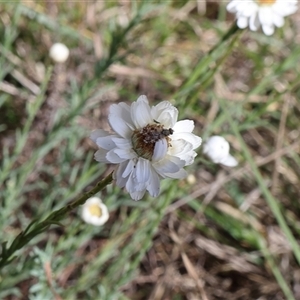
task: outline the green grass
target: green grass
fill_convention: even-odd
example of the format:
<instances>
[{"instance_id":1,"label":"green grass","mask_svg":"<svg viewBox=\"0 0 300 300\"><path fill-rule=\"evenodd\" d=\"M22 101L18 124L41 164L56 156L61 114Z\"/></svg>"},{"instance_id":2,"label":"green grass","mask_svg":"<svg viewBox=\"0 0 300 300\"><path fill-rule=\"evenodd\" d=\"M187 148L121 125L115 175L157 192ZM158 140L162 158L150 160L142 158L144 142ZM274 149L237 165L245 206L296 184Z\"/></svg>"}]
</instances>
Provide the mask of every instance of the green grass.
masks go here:
<instances>
[{"instance_id":1,"label":"green grass","mask_svg":"<svg viewBox=\"0 0 300 300\"><path fill-rule=\"evenodd\" d=\"M288 18L285 26L269 38L260 32L240 31L226 15L225 5L208 5L206 15L199 14L194 1L146 1L121 4L116 2L74 3L56 2L50 7L43 1L33 4L0 4L0 51L0 136L2 148L0 166L0 222L2 253L33 220L42 221L54 211L63 208L110 173L110 168L93 160L95 147L88 138L92 129L107 128L107 109L111 103L135 101L139 95L146 94L152 106L162 100L171 100L179 110L180 119L190 118L196 122L195 132L204 139L214 134L224 135L231 142L232 152L239 161L239 167L229 169L210 163L199 150L195 163L186 169L196 177L196 185L185 180L163 180L161 195L156 199L146 197L138 202L132 201L127 193L111 184L99 194L110 211L110 220L102 227L87 225L81 220L80 209L74 209L59 220L62 226L50 225L13 254L15 258L0 270L0 299L7 299L108 299L188 299L194 295L199 299L205 295L210 299L296 299L297 272L300 260L299 237L300 230L299 219L300 211L298 186L300 173L299 164L299 74L298 59L300 48L295 37L300 31L293 22L298 16ZM48 50L53 42L64 42L71 50L70 58L64 66L53 65L48 56ZM284 114L286 101L290 102Z\"/></svg>"}]
</instances>

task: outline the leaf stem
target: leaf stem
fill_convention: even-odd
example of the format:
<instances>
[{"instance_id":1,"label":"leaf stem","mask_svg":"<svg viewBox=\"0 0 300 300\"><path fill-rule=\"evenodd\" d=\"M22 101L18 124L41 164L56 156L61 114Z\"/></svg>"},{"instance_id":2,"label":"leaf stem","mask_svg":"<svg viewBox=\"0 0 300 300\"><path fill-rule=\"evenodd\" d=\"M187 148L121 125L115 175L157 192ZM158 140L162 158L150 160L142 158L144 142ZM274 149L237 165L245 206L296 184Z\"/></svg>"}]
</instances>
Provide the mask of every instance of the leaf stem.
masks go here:
<instances>
[{"instance_id":1,"label":"leaf stem","mask_svg":"<svg viewBox=\"0 0 300 300\"><path fill-rule=\"evenodd\" d=\"M62 208L51 213L47 218L40 222L38 222L35 220L28 225L26 229L17 236L12 243L9 248L6 248L6 242L2 244L2 252L0 256L0 269L11 262L15 257L13 255L16 251L20 249L36 236L41 233L48 229L52 224L60 225L59 221L61 220L69 213L74 209L85 203L86 200L105 188L109 184L113 181L113 171L105 178L99 182L89 191L79 196L76 200Z\"/></svg>"}]
</instances>

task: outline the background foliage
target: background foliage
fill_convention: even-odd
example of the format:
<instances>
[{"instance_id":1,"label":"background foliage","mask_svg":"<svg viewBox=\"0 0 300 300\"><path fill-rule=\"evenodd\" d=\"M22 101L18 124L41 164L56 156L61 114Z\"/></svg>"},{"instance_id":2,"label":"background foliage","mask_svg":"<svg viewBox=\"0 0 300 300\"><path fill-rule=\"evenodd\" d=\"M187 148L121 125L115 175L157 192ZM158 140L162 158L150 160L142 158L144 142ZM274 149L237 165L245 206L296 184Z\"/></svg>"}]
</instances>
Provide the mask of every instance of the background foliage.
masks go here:
<instances>
[{"instance_id":1,"label":"background foliage","mask_svg":"<svg viewBox=\"0 0 300 300\"><path fill-rule=\"evenodd\" d=\"M134 102L140 94L147 94L151 104L170 99L180 111L180 117L195 120L197 134L204 139L213 134L224 135L231 143L233 153L240 163L236 169L230 169L210 163L199 151L195 164L188 168L189 178L181 181L162 181L163 191L156 200L148 197L138 202L132 201L127 193L112 184L100 195L111 212L109 222L99 229L82 222L79 209L62 220L63 227L55 226L37 237L17 253L17 258L0 272L0 299L294 299L300 299L299 246L300 223L299 190L299 89L300 19L299 12L286 20L286 25L269 38L260 33L236 31L233 16L226 14L226 2L197 1L79 1L22 1L12 4L0 3L0 138L1 142L0 189L0 241L9 244L34 218L43 219L53 210L61 208L113 170L92 160L95 146L88 138L91 130L97 128L108 129L107 116L109 105L119 101ZM64 42L72 51L66 64L53 64L48 56L49 49L54 42Z\"/></svg>"}]
</instances>

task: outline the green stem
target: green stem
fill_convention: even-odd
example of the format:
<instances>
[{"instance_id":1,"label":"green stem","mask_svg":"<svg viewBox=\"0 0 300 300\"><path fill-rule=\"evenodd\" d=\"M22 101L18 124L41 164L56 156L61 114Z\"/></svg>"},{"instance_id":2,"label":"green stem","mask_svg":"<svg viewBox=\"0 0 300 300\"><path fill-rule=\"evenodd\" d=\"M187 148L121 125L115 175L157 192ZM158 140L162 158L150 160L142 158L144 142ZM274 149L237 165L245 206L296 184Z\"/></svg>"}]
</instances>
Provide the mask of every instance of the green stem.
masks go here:
<instances>
[{"instance_id":1,"label":"green stem","mask_svg":"<svg viewBox=\"0 0 300 300\"><path fill-rule=\"evenodd\" d=\"M208 70L198 78L196 86L193 87L194 90L190 93L188 101L184 101L182 108L183 109L187 108L189 106L193 106L198 98L200 93L211 84L212 81L215 75L227 58L232 51L234 47L236 42L240 36L242 32L240 32L240 34L236 34L229 44L226 48L226 52L220 57L216 60L216 66L212 69Z\"/></svg>"},{"instance_id":2,"label":"green stem","mask_svg":"<svg viewBox=\"0 0 300 300\"><path fill-rule=\"evenodd\" d=\"M284 233L288 240L299 265L300 263L300 248L298 243L293 235L284 218L281 212L277 199L275 199L265 184L264 180L251 155L246 145L243 140L241 135L226 106L224 100L220 100L221 106L226 115L232 129L235 135L238 139L244 153L245 157L250 165L250 166L262 193L265 198L267 203L275 217L280 227Z\"/></svg>"},{"instance_id":3,"label":"green stem","mask_svg":"<svg viewBox=\"0 0 300 300\"><path fill-rule=\"evenodd\" d=\"M61 220L69 213L74 209L85 203L86 200L94 195L103 189L109 184L113 181L112 172L108 176L99 182L89 191L85 193L80 196L73 202L60 209L53 212L44 220L38 223L37 220L32 221L25 230L20 233L13 241L9 248L6 248L7 241L2 244L2 252L0 258L0 269L11 262L15 257L13 254L27 244L36 236L41 233L48 229L50 225L55 224L60 225L59 221Z\"/></svg>"},{"instance_id":4,"label":"green stem","mask_svg":"<svg viewBox=\"0 0 300 300\"><path fill-rule=\"evenodd\" d=\"M236 24L233 24L233 25L220 40L205 56L206 57L201 58L198 63L195 67L193 72L192 72L188 78L182 85L179 92L178 92L172 97L176 98L189 91L191 87L194 83L198 82L199 78L207 69L212 62L216 61L216 60L219 56L220 55L217 50L223 50L221 46L233 35L237 32L238 32L239 29Z\"/></svg>"},{"instance_id":5,"label":"green stem","mask_svg":"<svg viewBox=\"0 0 300 300\"><path fill-rule=\"evenodd\" d=\"M260 233L255 231L255 234L261 250L269 265L273 273L273 274L282 290L287 300L295 300L295 299L291 290L285 279L277 266L271 253L268 248L264 238L262 237Z\"/></svg>"}]
</instances>

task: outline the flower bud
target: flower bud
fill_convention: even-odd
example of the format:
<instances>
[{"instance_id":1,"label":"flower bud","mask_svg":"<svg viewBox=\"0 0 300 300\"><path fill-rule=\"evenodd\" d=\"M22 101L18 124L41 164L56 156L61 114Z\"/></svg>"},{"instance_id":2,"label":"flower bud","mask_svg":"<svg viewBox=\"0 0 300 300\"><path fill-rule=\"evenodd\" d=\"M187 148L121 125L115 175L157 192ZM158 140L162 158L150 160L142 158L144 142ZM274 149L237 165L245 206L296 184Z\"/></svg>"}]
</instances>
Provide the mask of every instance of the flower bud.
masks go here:
<instances>
[{"instance_id":1,"label":"flower bud","mask_svg":"<svg viewBox=\"0 0 300 300\"><path fill-rule=\"evenodd\" d=\"M214 163L219 163L229 167L233 167L237 165L238 163L236 159L232 156L229 154L230 146L228 142L223 137L219 136L213 136L208 139L204 145L203 149L203 153L209 157Z\"/></svg>"},{"instance_id":2,"label":"flower bud","mask_svg":"<svg viewBox=\"0 0 300 300\"><path fill-rule=\"evenodd\" d=\"M59 63L63 63L68 59L70 50L64 44L60 43L56 43L52 45L49 51L49 55L54 62Z\"/></svg>"},{"instance_id":3,"label":"flower bud","mask_svg":"<svg viewBox=\"0 0 300 300\"><path fill-rule=\"evenodd\" d=\"M87 223L91 224L95 226L100 226L106 223L109 218L109 213L107 208L106 205L102 203L101 199L97 197L92 197L87 200L83 206L82 213L82 219Z\"/></svg>"}]
</instances>

